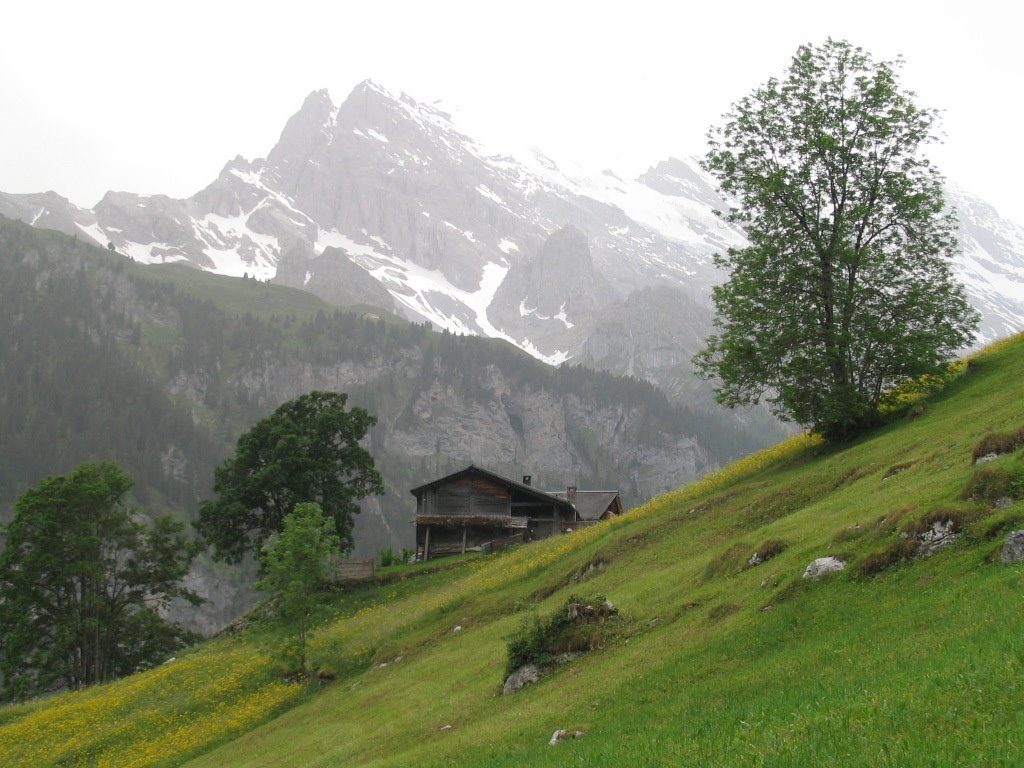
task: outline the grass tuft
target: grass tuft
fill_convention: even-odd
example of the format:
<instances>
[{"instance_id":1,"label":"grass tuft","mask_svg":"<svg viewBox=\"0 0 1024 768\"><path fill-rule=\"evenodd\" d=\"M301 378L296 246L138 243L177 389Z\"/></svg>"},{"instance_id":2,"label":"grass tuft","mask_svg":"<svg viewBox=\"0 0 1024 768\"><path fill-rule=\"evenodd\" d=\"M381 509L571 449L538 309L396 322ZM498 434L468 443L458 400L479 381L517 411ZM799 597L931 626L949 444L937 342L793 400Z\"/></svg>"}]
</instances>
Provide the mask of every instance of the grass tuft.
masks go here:
<instances>
[{"instance_id":1,"label":"grass tuft","mask_svg":"<svg viewBox=\"0 0 1024 768\"><path fill-rule=\"evenodd\" d=\"M1018 499L1022 494L1024 483L1024 477L1021 472L1017 472L1001 467L990 467L986 466L976 470L962 492L961 497L966 500L984 501L992 503L1004 498Z\"/></svg>"},{"instance_id":2,"label":"grass tuft","mask_svg":"<svg viewBox=\"0 0 1024 768\"><path fill-rule=\"evenodd\" d=\"M757 547L750 559L748 561L749 564L754 565L763 563L777 556L786 549L787 543L781 539L775 538L767 540Z\"/></svg>"},{"instance_id":3,"label":"grass tuft","mask_svg":"<svg viewBox=\"0 0 1024 768\"><path fill-rule=\"evenodd\" d=\"M867 555L857 564L858 571L865 576L873 576L885 571L900 563L910 559L918 552L918 541L914 538L901 539L882 549Z\"/></svg>"},{"instance_id":4,"label":"grass tuft","mask_svg":"<svg viewBox=\"0 0 1024 768\"><path fill-rule=\"evenodd\" d=\"M1000 455L1013 452L1024 445L1024 425L1015 431L994 433L986 435L974 448L972 454L972 461L976 462L981 457L992 455Z\"/></svg>"}]
</instances>

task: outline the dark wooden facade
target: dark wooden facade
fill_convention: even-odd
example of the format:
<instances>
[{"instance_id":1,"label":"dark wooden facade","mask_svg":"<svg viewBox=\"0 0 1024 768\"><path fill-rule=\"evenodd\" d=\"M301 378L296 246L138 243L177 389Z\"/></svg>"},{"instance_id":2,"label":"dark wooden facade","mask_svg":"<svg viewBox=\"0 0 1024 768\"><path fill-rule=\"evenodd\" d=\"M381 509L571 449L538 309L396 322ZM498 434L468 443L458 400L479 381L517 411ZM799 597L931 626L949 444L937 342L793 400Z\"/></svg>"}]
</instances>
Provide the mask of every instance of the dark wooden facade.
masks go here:
<instances>
[{"instance_id":1,"label":"dark wooden facade","mask_svg":"<svg viewBox=\"0 0 1024 768\"><path fill-rule=\"evenodd\" d=\"M469 551L487 551L514 543L544 538L621 513L622 509L618 493L613 491L549 493L472 465L464 469L411 490L417 499L416 528L417 555L422 559Z\"/></svg>"},{"instance_id":2,"label":"dark wooden facade","mask_svg":"<svg viewBox=\"0 0 1024 768\"><path fill-rule=\"evenodd\" d=\"M575 519L575 510L570 503L527 485L471 465L467 468L412 490L417 499L416 532L417 553L424 559L441 555L469 551L486 551L513 543L543 538L561 532L567 524Z\"/></svg>"}]
</instances>

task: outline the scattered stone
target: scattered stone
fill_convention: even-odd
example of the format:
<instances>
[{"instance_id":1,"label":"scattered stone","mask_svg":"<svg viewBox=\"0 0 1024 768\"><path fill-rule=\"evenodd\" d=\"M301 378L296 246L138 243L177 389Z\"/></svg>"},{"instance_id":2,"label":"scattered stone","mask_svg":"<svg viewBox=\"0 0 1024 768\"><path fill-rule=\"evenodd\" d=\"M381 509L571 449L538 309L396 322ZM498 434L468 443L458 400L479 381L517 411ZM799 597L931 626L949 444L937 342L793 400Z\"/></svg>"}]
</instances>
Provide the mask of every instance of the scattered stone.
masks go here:
<instances>
[{"instance_id":1,"label":"scattered stone","mask_svg":"<svg viewBox=\"0 0 1024 768\"><path fill-rule=\"evenodd\" d=\"M1018 563L1024 561L1024 530L1017 530L1009 533L1004 543L1001 554L1001 559L1003 563Z\"/></svg>"},{"instance_id":2,"label":"scattered stone","mask_svg":"<svg viewBox=\"0 0 1024 768\"><path fill-rule=\"evenodd\" d=\"M648 625L649 627L653 627L657 626L661 622L660 618L656 617L654 618L653 618L648 621Z\"/></svg>"},{"instance_id":3,"label":"scattered stone","mask_svg":"<svg viewBox=\"0 0 1024 768\"><path fill-rule=\"evenodd\" d=\"M454 727L450 724L446 724L442 726L441 725L440 731L447 731L452 729Z\"/></svg>"},{"instance_id":4,"label":"scattered stone","mask_svg":"<svg viewBox=\"0 0 1024 768\"><path fill-rule=\"evenodd\" d=\"M918 539L920 543L918 554L923 557L929 556L938 550L952 543L960 538L961 534L956 531L956 524L951 520L933 522L929 529L918 535Z\"/></svg>"},{"instance_id":5,"label":"scattered stone","mask_svg":"<svg viewBox=\"0 0 1024 768\"><path fill-rule=\"evenodd\" d=\"M803 578L817 579L829 573L842 570L846 567L847 563L840 558L832 556L828 556L815 559L806 568L803 574Z\"/></svg>"},{"instance_id":6,"label":"scattered stone","mask_svg":"<svg viewBox=\"0 0 1024 768\"><path fill-rule=\"evenodd\" d=\"M847 527L850 530L857 530L861 528L860 524L856 523L852 524Z\"/></svg>"},{"instance_id":7,"label":"scattered stone","mask_svg":"<svg viewBox=\"0 0 1024 768\"><path fill-rule=\"evenodd\" d=\"M381 669L384 668L388 666L388 663L386 662L381 662L377 667Z\"/></svg>"},{"instance_id":8,"label":"scattered stone","mask_svg":"<svg viewBox=\"0 0 1024 768\"><path fill-rule=\"evenodd\" d=\"M548 742L550 746L556 746L561 741L570 738L579 738L586 734L581 730L575 730L571 732L565 729L558 729L553 733L551 738Z\"/></svg>"},{"instance_id":9,"label":"scattered stone","mask_svg":"<svg viewBox=\"0 0 1024 768\"><path fill-rule=\"evenodd\" d=\"M527 685L535 682L540 679L540 670L535 664L528 664L521 667L510 674L506 680L502 690L502 694L506 695L517 692Z\"/></svg>"},{"instance_id":10,"label":"scattered stone","mask_svg":"<svg viewBox=\"0 0 1024 768\"><path fill-rule=\"evenodd\" d=\"M455 633L460 632L464 629L461 625L457 625L453 628L452 632Z\"/></svg>"},{"instance_id":11,"label":"scattered stone","mask_svg":"<svg viewBox=\"0 0 1024 768\"><path fill-rule=\"evenodd\" d=\"M975 465L986 463L994 460L998 458L999 454L994 452L992 452L979 457L973 461Z\"/></svg>"},{"instance_id":12,"label":"scattered stone","mask_svg":"<svg viewBox=\"0 0 1024 768\"><path fill-rule=\"evenodd\" d=\"M404 656L397 656L393 661L396 663L400 662L403 660Z\"/></svg>"},{"instance_id":13,"label":"scattered stone","mask_svg":"<svg viewBox=\"0 0 1024 768\"><path fill-rule=\"evenodd\" d=\"M166 660L163 664L168 664L172 663L176 661L176 657L171 657Z\"/></svg>"},{"instance_id":14,"label":"scattered stone","mask_svg":"<svg viewBox=\"0 0 1024 768\"><path fill-rule=\"evenodd\" d=\"M773 609L773 605L772 604L768 604L761 608L762 613L763 612L767 612Z\"/></svg>"},{"instance_id":15,"label":"scattered stone","mask_svg":"<svg viewBox=\"0 0 1024 768\"><path fill-rule=\"evenodd\" d=\"M748 559L747 563L751 566L755 566L759 565L764 562L764 559L759 551L755 551L752 556Z\"/></svg>"},{"instance_id":16,"label":"scattered stone","mask_svg":"<svg viewBox=\"0 0 1024 768\"><path fill-rule=\"evenodd\" d=\"M580 654L577 652L564 652L555 656L551 662L555 665L563 665L569 662Z\"/></svg>"},{"instance_id":17,"label":"scattered stone","mask_svg":"<svg viewBox=\"0 0 1024 768\"><path fill-rule=\"evenodd\" d=\"M994 503L994 507L997 509L1006 509L1012 506L1014 502L1013 498L1006 496L997 499Z\"/></svg>"}]
</instances>

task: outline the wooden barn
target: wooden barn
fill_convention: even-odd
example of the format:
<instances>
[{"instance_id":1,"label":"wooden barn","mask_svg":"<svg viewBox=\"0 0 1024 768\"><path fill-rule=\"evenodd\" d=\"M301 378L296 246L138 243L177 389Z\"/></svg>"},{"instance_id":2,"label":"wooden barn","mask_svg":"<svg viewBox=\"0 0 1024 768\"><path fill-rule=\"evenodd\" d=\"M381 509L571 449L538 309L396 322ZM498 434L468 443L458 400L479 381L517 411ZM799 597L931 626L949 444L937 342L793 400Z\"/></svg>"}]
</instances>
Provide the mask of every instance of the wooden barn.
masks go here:
<instances>
[{"instance_id":1,"label":"wooden barn","mask_svg":"<svg viewBox=\"0 0 1024 768\"><path fill-rule=\"evenodd\" d=\"M469 551L487 551L514 543L534 540L567 531L621 513L623 507L616 491L587 492L569 488L564 492L550 493L532 487L529 475L520 482L471 465L464 469L413 489L417 501L416 524L416 544L418 557L422 559Z\"/></svg>"}]
</instances>

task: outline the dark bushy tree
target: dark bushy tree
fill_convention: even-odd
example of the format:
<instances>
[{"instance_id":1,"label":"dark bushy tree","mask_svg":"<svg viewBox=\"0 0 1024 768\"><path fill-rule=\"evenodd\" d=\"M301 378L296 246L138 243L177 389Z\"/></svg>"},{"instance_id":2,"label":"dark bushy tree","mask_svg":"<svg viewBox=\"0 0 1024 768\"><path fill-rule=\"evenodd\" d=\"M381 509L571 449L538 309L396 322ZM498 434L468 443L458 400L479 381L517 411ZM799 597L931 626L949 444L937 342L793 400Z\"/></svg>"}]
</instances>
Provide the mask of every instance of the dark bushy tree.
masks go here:
<instances>
[{"instance_id":1,"label":"dark bushy tree","mask_svg":"<svg viewBox=\"0 0 1024 768\"><path fill-rule=\"evenodd\" d=\"M766 395L779 416L807 425L832 440L848 437L876 419L883 392L902 381L939 370L955 351L970 342L978 319L952 275L950 263L957 249L955 218L944 210L942 178L920 151L932 139L937 114L914 105L913 94L899 88L896 62L875 63L868 54L846 42L830 40L820 47L801 46L783 79L772 79L733 106L721 127L713 128L704 167L719 180L724 195L735 202L726 219L744 228L750 244L715 257L731 276L714 294L719 331L695 360L702 374L718 380L717 399L727 406L754 403Z\"/></svg>"},{"instance_id":2,"label":"dark bushy tree","mask_svg":"<svg viewBox=\"0 0 1024 768\"><path fill-rule=\"evenodd\" d=\"M258 422L238 440L235 454L214 470L215 500L202 502L196 526L206 541L215 546L215 557L236 563L249 550L257 550L269 534L281 531L284 518L298 503L316 502L333 521L343 550L352 549L353 516L359 512L358 499L383 492L382 480L374 465L373 457L358 443L377 420L360 407L346 410L347 394L315 391L281 405L272 415Z\"/></svg>"},{"instance_id":3,"label":"dark bushy tree","mask_svg":"<svg viewBox=\"0 0 1024 768\"><path fill-rule=\"evenodd\" d=\"M0 561L0 660L5 698L16 699L59 688L76 688L121 676L162 660L188 640L190 634L165 621L157 611L177 597L198 605L200 599L180 584L196 551L183 535L184 524L167 517L158 518L150 525L139 522L124 498L133 483L114 463L84 464L67 476L50 477L18 498Z\"/></svg>"}]
</instances>

